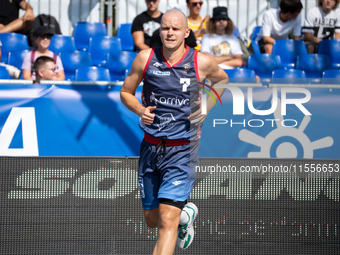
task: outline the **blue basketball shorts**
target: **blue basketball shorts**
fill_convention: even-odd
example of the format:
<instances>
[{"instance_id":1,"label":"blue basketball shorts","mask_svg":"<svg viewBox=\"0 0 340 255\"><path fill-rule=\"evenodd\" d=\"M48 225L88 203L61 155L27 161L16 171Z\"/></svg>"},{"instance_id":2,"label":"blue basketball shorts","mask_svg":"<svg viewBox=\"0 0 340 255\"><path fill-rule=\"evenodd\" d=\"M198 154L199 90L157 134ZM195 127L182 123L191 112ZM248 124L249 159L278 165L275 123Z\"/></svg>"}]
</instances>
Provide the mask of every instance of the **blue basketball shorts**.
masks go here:
<instances>
[{"instance_id":1,"label":"blue basketball shorts","mask_svg":"<svg viewBox=\"0 0 340 255\"><path fill-rule=\"evenodd\" d=\"M140 191L143 208L149 210L154 209L159 207L159 199L162 198L183 202L188 199L193 188L196 177L196 166L198 166L198 151L200 144L200 140L199 139L188 144L171 146L161 146L152 144L143 140L141 146L139 164L139 177Z\"/></svg>"}]
</instances>

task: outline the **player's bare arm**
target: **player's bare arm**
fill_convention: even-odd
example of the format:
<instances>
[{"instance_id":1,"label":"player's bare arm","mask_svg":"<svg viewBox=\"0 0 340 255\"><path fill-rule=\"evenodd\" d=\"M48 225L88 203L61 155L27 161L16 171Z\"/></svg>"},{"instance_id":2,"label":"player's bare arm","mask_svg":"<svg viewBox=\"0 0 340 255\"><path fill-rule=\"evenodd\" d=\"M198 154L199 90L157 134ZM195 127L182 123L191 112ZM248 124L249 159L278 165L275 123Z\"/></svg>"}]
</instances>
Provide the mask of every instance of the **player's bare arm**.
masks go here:
<instances>
[{"instance_id":1,"label":"player's bare arm","mask_svg":"<svg viewBox=\"0 0 340 255\"><path fill-rule=\"evenodd\" d=\"M147 125L151 125L153 123L154 115L152 111L157 108L155 106L146 108L142 105L140 103L136 97L135 98L135 93L137 88L143 79L143 73L149 54L150 56L151 49L147 49L149 50L144 50L139 53L135 59L133 63L130 71L126 78L121 90L120 93L121 100L126 107L140 117L141 117L143 123Z\"/></svg>"},{"instance_id":2,"label":"player's bare arm","mask_svg":"<svg viewBox=\"0 0 340 255\"><path fill-rule=\"evenodd\" d=\"M217 84L227 84L229 81L228 75L224 71L223 69L219 67L215 59L211 54L207 53L198 53L197 59L200 79L208 78L212 82L212 86L220 97L221 97L225 90L224 88L215 88L214 85ZM198 119L197 125L203 122L207 115L201 115L201 108L189 116L189 119ZM213 108L214 104L214 100L210 97L208 97L207 102L207 114ZM217 95L213 94L215 100L218 100ZM198 101L197 104L200 105L200 101Z\"/></svg>"}]
</instances>

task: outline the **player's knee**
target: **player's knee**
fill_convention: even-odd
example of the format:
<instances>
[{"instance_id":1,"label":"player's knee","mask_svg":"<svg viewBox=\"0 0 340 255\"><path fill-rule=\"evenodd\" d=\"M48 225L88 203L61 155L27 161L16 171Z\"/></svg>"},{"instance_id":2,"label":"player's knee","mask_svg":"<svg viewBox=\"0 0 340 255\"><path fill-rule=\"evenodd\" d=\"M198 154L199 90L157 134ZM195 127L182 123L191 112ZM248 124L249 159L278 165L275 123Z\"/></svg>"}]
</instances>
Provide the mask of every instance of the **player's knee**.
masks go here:
<instances>
[{"instance_id":1,"label":"player's knee","mask_svg":"<svg viewBox=\"0 0 340 255\"><path fill-rule=\"evenodd\" d=\"M144 213L145 220L147 225L148 225L148 227L152 228L156 228L158 225L158 209L157 211L149 210L145 210Z\"/></svg>"},{"instance_id":2,"label":"player's knee","mask_svg":"<svg viewBox=\"0 0 340 255\"><path fill-rule=\"evenodd\" d=\"M159 228L168 229L173 228L174 226L174 218L168 214L162 214L161 216L160 214L159 224ZM175 228L179 227L176 224Z\"/></svg>"}]
</instances>

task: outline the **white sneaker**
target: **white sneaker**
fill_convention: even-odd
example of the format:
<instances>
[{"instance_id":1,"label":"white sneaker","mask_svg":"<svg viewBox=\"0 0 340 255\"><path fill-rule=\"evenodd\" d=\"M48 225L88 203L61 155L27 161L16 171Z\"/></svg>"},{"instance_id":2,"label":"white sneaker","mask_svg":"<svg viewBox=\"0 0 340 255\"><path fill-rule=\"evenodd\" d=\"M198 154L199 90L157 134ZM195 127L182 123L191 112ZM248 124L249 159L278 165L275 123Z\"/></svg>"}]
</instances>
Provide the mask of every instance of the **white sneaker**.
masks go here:
<instances>
[{"instance_id":1,"label":"white sneaker","mask_svg":"<svg viewBox=\"0 0 340 255\"><path fill-rule=\"evenodd\" d=\"M198 210L195 204L191 203L187 203L183 209L184 210L181 210L186 212L189 218L189 220L187 224L183 226L179 225L178 230L178 234L177 243L179 247L179 248L184 249L188 248L191 244L193 240L195 231L194 230L193 224L196 217L198 213Z\"/></svg>"},{"instance_id":2,"label":"white sneaker","mask_svg":"<svg viewBox=\"0 0 340 255\"><path fill-rule=\"evenodd\" d=\"M14 66L8 65L6 65L6 68L9 73L10 76L15 79L19 79L21 74L21 70L20 70Z\"/></svg>"}]
</instances>

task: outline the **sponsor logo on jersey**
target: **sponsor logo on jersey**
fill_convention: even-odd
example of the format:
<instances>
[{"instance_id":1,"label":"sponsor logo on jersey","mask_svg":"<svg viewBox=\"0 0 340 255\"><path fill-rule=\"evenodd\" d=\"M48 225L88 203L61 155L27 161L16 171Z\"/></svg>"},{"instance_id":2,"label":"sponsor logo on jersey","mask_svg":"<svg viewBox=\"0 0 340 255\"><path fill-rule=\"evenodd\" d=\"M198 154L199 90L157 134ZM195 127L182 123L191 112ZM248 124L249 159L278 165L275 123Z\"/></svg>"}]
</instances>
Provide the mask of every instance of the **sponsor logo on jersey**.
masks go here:
<instances>
[{"instance_id":1,"label":"sponsor logo on jersey","mask_svg":"<svg viewBox=\"0 0 340 255\"><path fill-rule=\"evenodd\" d=\"M186 63L182 65L183 68L185 73L189 73L188 72L190 69L191 65L190 61L189 63Z\"/></svg>"},{"instance_id":2,"label":"sponsor logo on jersey","mask_svg":"<svg viewBox=\"0 0 340 255\"><path fill-rule=\"evenodd\" d=\"M189 99L181 99L177 97L162 97L156 98L156 97L153 91L152 93L151 91L150 102L155 102L156 106L159 102L159 104L168 105L179 105L177 106L188 105L189 103Z\"/></svg>"},{"instance_id":3,"label":"sponsor logo on jersey","mask_svg":"<svg viewBox=\"0 0 340 255\"><path fill-rule=\"evenodd\" d=\"M156 62L152 65L158 67L159 67L163 65L162 63Z\"/></svg>"},{"instance_id":4,"label":"sponsor logo on jersey","mask_svg":"<svg viewBox=\"0 0 340 255\"><path fill-rule=\"evenodd\" d=\"M174 127L176 119L173 117L172 113L166 113L158 117L158 122L160 122L156 124L160 132L161 131L167 131Z\"/></svg>"},{"instance_id":5,"label":"sponsor logo on jersey","mask_svg":"<svg viewBox=\"0 0 340 255\"><path fill-rule=\"evenodd\" d=\"M151 74L163 76L170 76L170 72L169 71L165 72L158 71L150 69L148 69L147 72Z\"/></svg>"}]
</instances>

